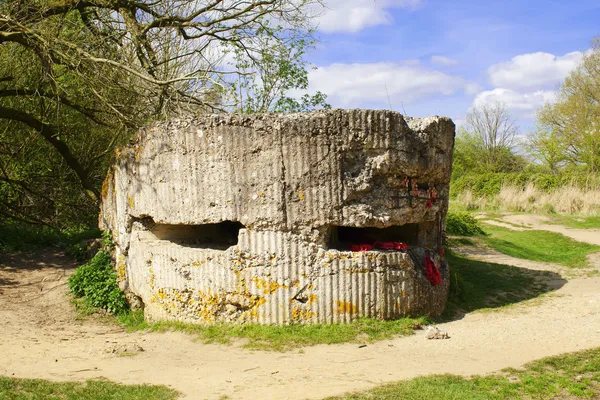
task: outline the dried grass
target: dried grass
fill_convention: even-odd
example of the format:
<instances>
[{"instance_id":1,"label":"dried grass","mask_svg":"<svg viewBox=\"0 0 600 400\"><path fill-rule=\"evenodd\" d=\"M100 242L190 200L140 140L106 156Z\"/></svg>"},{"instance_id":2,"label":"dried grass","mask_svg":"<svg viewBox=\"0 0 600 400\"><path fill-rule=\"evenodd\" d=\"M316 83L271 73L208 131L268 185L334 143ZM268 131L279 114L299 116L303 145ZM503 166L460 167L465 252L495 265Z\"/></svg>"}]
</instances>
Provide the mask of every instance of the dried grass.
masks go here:
<instances>
[{"instance_id":1,"label":"dried grass","mask_svg":"<svg viewBox=\"0 0 600 400\"><path fill-rule=\"evenodd\" d=\"M553 191L546 192L530 184L523 187L508 184L502 187L499 194L495 196L479 197L474 195L471 191L467 190L457 196L456 203L469 210L492 210L525 212L594 215L600 215L600 187L592 187L585 189L571 185L565 186Z\"/></svg>"}]
</instances>

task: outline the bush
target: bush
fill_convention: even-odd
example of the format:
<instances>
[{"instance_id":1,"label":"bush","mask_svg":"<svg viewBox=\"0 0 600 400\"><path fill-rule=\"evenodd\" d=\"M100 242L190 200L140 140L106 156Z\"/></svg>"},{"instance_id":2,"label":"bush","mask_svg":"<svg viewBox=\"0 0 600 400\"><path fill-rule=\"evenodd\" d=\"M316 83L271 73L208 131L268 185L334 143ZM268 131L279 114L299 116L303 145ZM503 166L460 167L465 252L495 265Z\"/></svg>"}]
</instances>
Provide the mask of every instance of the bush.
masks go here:
<instances>
[{"instance_id":1,"label":"bush","mask_svg":"<svg viewBox=\"0 0 600 400\"><path fill-rule=\"evenodd\" d=\"M448 234L462 236L468 236L483 235L484 233L479 224L478 220L473 217L470 213L464 212L449 212L446 219L446 231Z\"/></svg>"},{"instance_id":2,"label":"bush","mask_svg":"<svg viewBox=\"0 0 600 400\"><path fill-rule=\"evenodd\" d=\"M75 297L83 298L86 303L94 307L105 309L114 314L119 314L124 312L129 308L124 295L119 288L117 282L117 276L112 266L110 254L106 250L101 250L86 264L79 267L69 279L69 288Z\"/></svg>"}]
</instances>

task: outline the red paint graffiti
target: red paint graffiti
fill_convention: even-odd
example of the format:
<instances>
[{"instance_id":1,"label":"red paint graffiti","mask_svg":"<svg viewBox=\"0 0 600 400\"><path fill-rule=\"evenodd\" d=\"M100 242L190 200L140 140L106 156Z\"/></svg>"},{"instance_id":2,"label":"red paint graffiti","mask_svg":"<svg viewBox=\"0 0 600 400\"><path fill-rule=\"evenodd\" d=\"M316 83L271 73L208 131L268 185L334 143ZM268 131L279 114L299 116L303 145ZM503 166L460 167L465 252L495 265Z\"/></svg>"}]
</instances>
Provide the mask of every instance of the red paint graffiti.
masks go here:
<instances>
[{"instance_id":1,"label":"red paint graffiti","mask_svg":"<svg viewBox=\"0 0 600 400\"><path fill-rule=\"evenodd\" d=\"M441 274L434 261L429 254L426 254L424 259L425 273L429 282L430 282L432 286L436 286L443 282L442 281Z\"/></svg>"}]
</instances>

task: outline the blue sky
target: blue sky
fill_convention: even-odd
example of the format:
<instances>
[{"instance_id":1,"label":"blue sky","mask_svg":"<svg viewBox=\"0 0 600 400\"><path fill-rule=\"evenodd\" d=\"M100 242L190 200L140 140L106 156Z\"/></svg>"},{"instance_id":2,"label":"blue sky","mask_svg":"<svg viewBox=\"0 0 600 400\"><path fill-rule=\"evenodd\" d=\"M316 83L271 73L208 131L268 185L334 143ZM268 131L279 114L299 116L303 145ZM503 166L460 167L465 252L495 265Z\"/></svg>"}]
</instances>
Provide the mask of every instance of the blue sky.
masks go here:
<instances>
[{"instance_id":1,"label":"blue sky","mask_svg":"<svg viewBox=\"0 0 600 400\"><path fill-rule=\"evenodd\" d=\"M413 116L446 115L461 123L470 108L497 101L505 103L508 110L525 132L533 126L536 108L554 100L557 86L579 62L594 36L600 35L600 4L598 0L545 1L537 0L481 1L403 0L324 0L328 10L318 18L320 44L308 59L318 68L310 73L311 91L320 90L328 94L331 105L337 107L390 108Z\"/></svg>"}]
</instances>

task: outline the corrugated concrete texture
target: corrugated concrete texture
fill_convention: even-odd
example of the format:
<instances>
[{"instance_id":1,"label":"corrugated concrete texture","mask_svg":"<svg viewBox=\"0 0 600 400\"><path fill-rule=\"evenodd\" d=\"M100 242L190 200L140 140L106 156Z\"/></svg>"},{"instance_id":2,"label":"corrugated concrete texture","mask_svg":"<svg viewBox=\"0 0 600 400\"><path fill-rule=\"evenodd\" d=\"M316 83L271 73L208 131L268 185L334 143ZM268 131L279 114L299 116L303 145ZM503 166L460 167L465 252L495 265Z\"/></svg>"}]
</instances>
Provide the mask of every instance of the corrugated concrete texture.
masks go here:
<instances>
[{"instance_id":1,"label":"corrugated concrete texture","mask_svg":"<svg viewBox=\"0 0 600 400\"><path fill-rule=\"evenodd\" d=\"M359 316L387 319L416 314L439 315L444 309L449 289L447 264L440 254L443 225L447 209L455 126L448 117L408 118L391 111L333 110L291 115L266 114L250 116L218 115L156 123L140 131L131 146L121 149L103 188L101 227L111 231L116 244L115 255L121 288L143 300L147 318L154 320L166 319L200 323L221 321L254 322L269 324L348 322ZM401 251L376 249L362 252L352 251L352 244L371 243L376 240L408 243L410 249ZM434 287L423 272L426 254L434 261L444 281Z\"/></svg>"}]
</instances>

